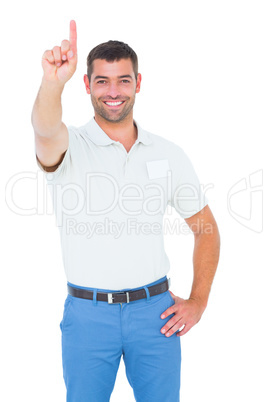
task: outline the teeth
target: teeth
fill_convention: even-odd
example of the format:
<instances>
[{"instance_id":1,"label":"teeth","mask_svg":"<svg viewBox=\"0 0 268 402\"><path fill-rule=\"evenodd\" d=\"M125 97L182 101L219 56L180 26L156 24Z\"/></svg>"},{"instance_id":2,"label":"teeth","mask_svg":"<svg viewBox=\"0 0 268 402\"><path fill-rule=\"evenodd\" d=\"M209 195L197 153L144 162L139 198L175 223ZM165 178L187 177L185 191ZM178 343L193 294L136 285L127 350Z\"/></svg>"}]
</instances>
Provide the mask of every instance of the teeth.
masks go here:
<instances>
[{"instance_id":1,"label":"teeth","mask_svg":"<svg viewBox=\"0 0 268 402\"><path fill-rule=\"evenodd\" d=\"M112 106L116 106L121 104L124 102L105 102L106 104Z\"/></svg>"}]
</instances>

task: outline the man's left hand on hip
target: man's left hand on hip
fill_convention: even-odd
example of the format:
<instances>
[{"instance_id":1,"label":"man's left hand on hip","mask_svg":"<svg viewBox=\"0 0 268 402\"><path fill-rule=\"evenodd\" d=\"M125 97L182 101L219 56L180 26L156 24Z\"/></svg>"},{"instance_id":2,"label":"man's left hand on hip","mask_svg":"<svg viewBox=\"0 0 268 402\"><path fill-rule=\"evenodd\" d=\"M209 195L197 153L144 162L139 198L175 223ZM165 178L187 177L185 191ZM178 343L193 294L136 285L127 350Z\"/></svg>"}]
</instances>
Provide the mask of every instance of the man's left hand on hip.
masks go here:
<instances>
[{"instance_id":1,"label":"man's left hand on hip","mask_svg":"<svg viewBox=\"0 0 268 402\"><path fill-rule=\"evenodd\" d=\"M163 319L170 315L174 313L174 315L161 329L161 333L168 337L172 335L182 327L185 327L177 333L176 336L181 336L187 333L194 325L198 323L205 309L205 307L201 305L201 303L196 300L190 298L186 300L175 295L170 291L169 291L175 303L163 312L160 317Z\"/></svg>"}]
</instances>

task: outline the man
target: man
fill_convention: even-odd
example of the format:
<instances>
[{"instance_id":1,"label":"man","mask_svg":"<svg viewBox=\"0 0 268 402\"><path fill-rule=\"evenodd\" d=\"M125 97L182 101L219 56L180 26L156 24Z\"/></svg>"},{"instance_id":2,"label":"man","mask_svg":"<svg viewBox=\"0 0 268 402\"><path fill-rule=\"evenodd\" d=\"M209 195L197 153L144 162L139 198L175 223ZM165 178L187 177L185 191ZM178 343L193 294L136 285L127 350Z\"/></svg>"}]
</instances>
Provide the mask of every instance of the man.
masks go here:
<instances>
[{"instance_id":1,"label":"man","mask_svg":"<svg viewBox=\"0 0 268 402\"><path fill-rule=\"evenodd\" d=\"M123 356L128 380L137 402L179 402L181 358L180 337L188 332L200 319L207 305L209 294L219 257L219 235L216 223L189 158L178 145L142 129L132 115L136 93L140 92L141 80L136 53L124 42L112 41L96 46L89 54L87 60L87 73L84 77L86 91L91 97L95 115L86 125L79 127L66 127L62 120L61 95L65 85L75 72L77 63L77 37L75 20L70 22L70 39L45 52L42 59L44 73L41 86L32 112L32 123L34 128L37 164L45 173L51 192L61 237L64 266L68 284L68 294L61 323L63 372L69 402L109 401L114 385L121 357ZM194 267L194 279L189 299L185 300L171 293L166 275L170 268L168 258L164 250L162 223L167 204L173 206L192 229L195 240L193 263Z\"/></svg>"}]
</instances>

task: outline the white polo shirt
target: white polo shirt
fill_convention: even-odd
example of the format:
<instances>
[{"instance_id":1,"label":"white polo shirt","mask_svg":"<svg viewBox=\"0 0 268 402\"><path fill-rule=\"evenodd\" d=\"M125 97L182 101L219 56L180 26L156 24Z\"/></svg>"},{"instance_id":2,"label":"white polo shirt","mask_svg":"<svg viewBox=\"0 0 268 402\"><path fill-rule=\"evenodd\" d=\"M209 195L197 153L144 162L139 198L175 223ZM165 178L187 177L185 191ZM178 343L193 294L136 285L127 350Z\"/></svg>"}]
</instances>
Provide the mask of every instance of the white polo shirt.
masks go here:
<instances>
[{"instance_id":1,"label":"white polo shirt","mask_svg":"<svg viewBox=\"0 0 268 402\"><path fill-rule=\"evenodd\" d=\"M44 173L52 198L57 225L59 227L63 260L67 281L75 285L115 290L139 287L155 281L166 275L170 269L170 263L164 248L164 225L163 218L168 205L173 206L182 218L190 217L202 209L208 202L192 164L185 152L176 144L162 137L146 131L134 120L138 130L137 140L128 153L120 142L112 140L100 127L93 117L88 123L80 127L68 126L69 146L61 163L54 172L46 172L36 157L37 164Z\"/></svg>"}]
</instances>

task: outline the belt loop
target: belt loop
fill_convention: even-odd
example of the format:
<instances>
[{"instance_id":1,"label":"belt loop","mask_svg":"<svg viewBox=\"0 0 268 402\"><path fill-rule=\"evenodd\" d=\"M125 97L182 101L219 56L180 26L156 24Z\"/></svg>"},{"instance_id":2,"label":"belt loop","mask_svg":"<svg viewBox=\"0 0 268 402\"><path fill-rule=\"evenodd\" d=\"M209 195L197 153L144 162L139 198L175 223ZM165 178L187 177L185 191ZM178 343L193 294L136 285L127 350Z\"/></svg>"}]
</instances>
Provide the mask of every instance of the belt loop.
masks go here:
<instances>
[{"instance_id":1,"label":"belt loop","mask_svg":"<svg viewBox=\"0 0 268 402\"><path fill-rule=\"evenodd\" d=\"M97 289L93 289L93 303L96 307L97 303L97 296L96 298L97 293Z\"/></svg>"},{"instance_id":2,"label":"belt loop","mask_svg":"<svg viewBox=\"0 0 268 402\"><path fill-rule=\"evenodd\" d=\"M151 297L148 289L146 286L142 287L145 289L147 297L147 302L150 302Z\"/></svg>"}]
</instances>

